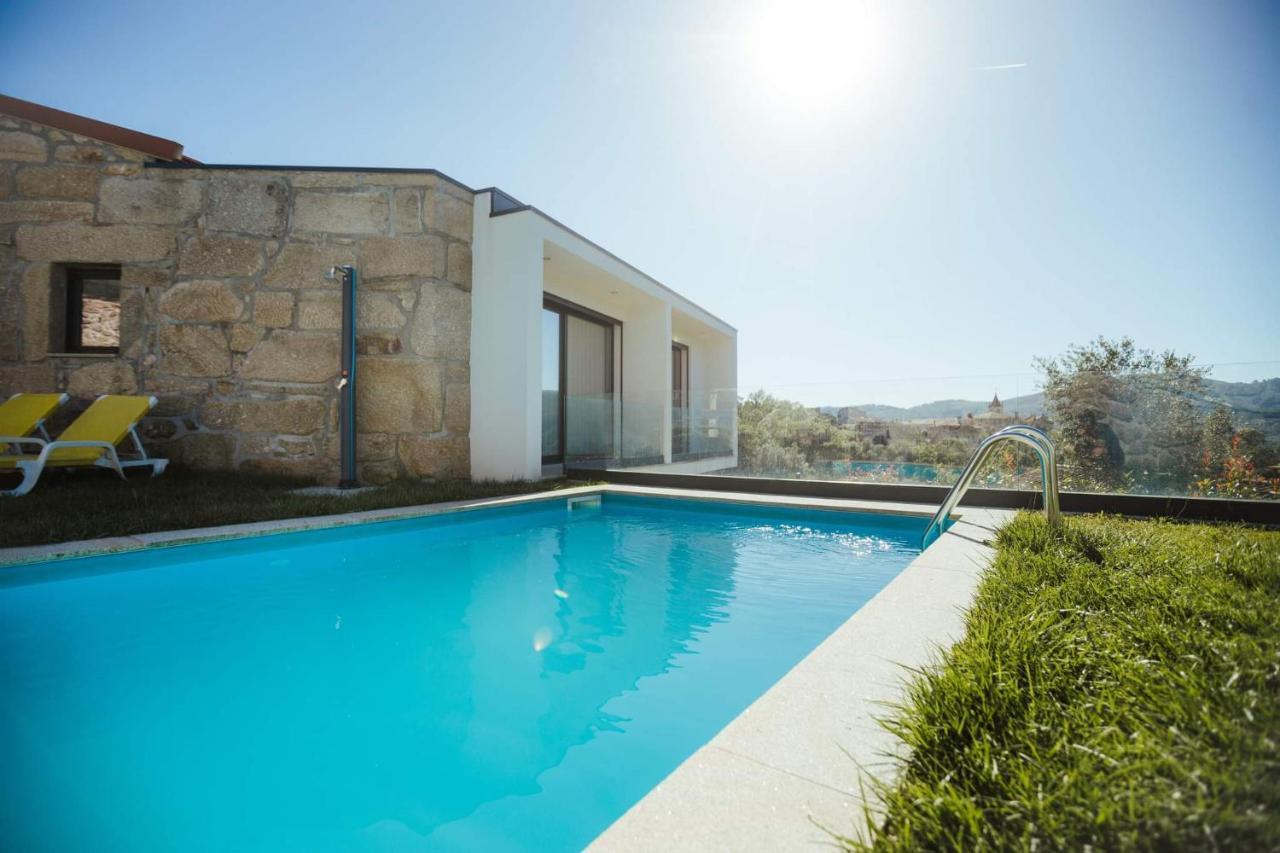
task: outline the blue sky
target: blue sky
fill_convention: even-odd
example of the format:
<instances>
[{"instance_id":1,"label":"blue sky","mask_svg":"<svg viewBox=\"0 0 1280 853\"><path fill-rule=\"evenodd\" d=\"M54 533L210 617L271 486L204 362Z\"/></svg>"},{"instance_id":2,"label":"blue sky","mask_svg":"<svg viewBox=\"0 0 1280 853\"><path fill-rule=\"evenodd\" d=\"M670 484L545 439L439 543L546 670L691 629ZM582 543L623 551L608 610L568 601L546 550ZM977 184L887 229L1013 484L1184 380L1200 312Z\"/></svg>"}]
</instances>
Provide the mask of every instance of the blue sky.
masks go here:
<instances>
[{"instance_id":1,"label":"blue sky","mask_svg":"<svg viewBox=\"0 0 1280 853\"><path fill-rule=\"evenodd\" d=\"M557 217L734 324L740 331L740 387L764 386L809 403L893 402L1025 393L1035 384L1030 361L1099 335L1131 335L1142 345L1190 352L1209 363L1272 362L1219 368L1221 379L1280 374L1280 4L1143 2L981 3L570 3L72 3L11 1L0 6L0 91L179 140L204 162L436 167L473 186L496 185Z\"/></svg>"}]
</instances>

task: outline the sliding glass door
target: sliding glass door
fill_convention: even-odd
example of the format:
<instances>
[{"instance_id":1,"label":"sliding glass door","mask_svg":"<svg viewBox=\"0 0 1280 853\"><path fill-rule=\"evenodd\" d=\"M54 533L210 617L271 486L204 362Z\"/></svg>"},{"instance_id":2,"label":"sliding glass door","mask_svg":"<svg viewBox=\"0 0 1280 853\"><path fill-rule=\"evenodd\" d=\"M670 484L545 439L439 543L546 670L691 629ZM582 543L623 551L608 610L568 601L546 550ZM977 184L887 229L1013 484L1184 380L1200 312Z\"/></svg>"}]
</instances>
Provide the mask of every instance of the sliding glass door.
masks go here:
<instances>
[{"instance_id":1,"label":"sliding glass door","mask_svg":"<svg viewBox=\"0 0 1280 853\"><path fill-rule=\"evenodd\" d=\"M565 379L565 458L570 461L579 460L607 459L612 455L614 410L613 375L613 326L571 314L566 314Z\"/></svg>"},{"instance_id":2,"label":"sliding glass door","mask_svg":"<svg viewBox=\"0 0 1280 853\"><path fill-rule=\"evenodd\" d=\"M543 378L542 451L544 463L566 462L610 459L614 454L615 412L616 406L614 345L616 321L575 305L548 297L545 301L542 320L542 374Z\"/></svg>"},{"instance_id":3,"label":"sliding glass door","mask_svg":"<svg viewBox=\"0 0 1280 853\"><path fill-rule=\"evenodd\" d=\"M562 461L563 412L562 395L562 315L544 307L541 320L542 330L542 457L544 464Z\"/></svg>"}]
</instances>

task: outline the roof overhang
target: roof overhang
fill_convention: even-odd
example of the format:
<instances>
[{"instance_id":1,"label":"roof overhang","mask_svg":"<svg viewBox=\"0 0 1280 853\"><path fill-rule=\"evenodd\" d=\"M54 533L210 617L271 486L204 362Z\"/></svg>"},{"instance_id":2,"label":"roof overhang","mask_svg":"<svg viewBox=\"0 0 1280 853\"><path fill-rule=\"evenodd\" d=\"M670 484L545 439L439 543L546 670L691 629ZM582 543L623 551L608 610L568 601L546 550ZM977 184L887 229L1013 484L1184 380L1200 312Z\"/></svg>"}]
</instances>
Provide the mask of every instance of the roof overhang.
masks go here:
<instances>
[{"instance_id":1,"label":"roof overhang","mask_svg":"<svg viewBox=\"0 0 1280 853\"><path fill-rule=\"evenodd\" d=\"M533 205L523 204L492 186L475 192L479 196L489 194L490 218L513 216L529 216L542 224L543 238L549 242L557 244L570 256L576 255L579 260L593 265L604 272L656 295L660 294L675 308L725 334L736 335L735 327L693 302L676 291Z\"/></svg>"}]
</instances>

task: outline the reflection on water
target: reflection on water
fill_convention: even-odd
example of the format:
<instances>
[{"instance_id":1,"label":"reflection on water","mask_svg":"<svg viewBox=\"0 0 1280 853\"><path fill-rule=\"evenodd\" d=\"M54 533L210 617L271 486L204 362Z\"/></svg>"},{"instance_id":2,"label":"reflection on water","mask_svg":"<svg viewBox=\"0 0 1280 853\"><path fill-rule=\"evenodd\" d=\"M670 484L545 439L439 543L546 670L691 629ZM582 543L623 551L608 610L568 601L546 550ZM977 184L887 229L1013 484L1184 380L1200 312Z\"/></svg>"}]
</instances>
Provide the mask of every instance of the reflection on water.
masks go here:
<instances>
[{"instance_id":1,"label":"reflection on water","mask_svg":"<svg viewBox=\"0 0 1280 853\"><path fill-rule=\"evenodd\" d=\"M857 526L833 523L834 515L698 508L675 502L609 499L603 511L569 514L560 503L535 511L474 514L464 523L410 522L106 559L66 580L0 588L0 780L0 848L29 850L372 849L575 849L581 847L764 690L907 563L922 523L863 517Z\"/></svg>"}]
</instances>

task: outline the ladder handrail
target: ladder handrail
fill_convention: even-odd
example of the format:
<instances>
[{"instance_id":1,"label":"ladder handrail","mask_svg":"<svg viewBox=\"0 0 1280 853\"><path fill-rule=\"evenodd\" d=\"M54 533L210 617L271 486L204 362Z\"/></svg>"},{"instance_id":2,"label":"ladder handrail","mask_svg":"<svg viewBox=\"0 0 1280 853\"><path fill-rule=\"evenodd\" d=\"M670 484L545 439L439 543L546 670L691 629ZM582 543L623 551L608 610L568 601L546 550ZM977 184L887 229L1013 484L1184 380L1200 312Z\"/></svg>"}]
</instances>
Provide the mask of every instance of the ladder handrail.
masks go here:
<instances>
[{"instance_id":1,"label":"ladder handrail","mask_svg":"<svg viewBox=\"0 0 1280 853\"><path fill-rule=\"evenodd\" d=\"M922 549L927 548L931 541L942 533L943 526L970 486L978 470L991 454L996 446L1004 441L1011 441L1033 448L1041 464L1043 505L1046 517L1051 524L1057 524L1060 518L1058 469L1056 450L1052 441L1042 429L1027 425L1012 425L988 436L978 445L958 480L948 493L927 527L921 543Z\"/></svg>"}]
</instances>

